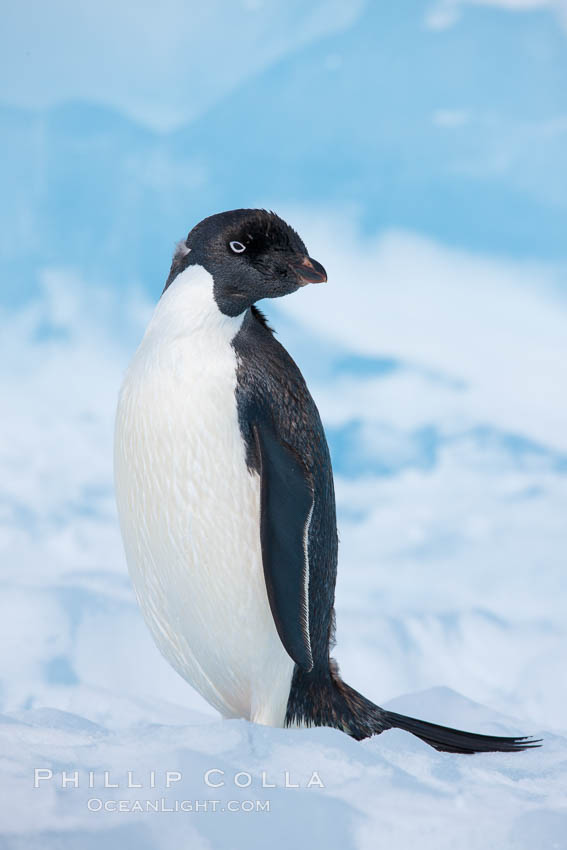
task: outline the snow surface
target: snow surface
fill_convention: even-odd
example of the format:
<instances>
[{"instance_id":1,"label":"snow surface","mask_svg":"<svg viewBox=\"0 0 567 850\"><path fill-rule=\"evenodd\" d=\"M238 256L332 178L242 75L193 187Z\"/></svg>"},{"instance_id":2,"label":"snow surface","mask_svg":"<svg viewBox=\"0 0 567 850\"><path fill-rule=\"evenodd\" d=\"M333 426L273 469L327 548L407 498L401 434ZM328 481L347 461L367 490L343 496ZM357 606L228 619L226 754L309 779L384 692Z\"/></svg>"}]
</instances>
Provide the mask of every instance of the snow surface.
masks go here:
<instances>
[{"instance_id":1,"label":"snow surface","mask_svg":"<svg viewBox=\"0 0 567 850\"><path fill-rule=\"evenodd\" d=\"M0 848L146 848L337 847L376 848L567 848L567 771L565 574L567 477L566 306L560 268L483 259L401 232L364 242L351 221L310 210L280 210L308 240L310 253L326 265L330 282L265 307L313 389L329 435L336 475L341 542L337 605L337 656L345 680L380 704L430 720L488 733L543 735L546 746L533 752L462 757L439 753L398 730L359 744L333 729L280 730L220 719L165 663L154 648L133 599L118 533L112 491L111 446L115 399L121 375L152 309L141 291L87 286L68 269L43 269L38 297L1 317L0 366L5 401L1 431L0 755ZM87 800L221 800L270 800L270 812L89 812ZM224 769L226 786L211 789L203 779L207 769ZM61 771L79 771L80 788L61 787ZM33 788L34 768L53 770L54 777ZM239 789L232 781L239 770L252 775L251 786ZM164 789L165 770L182 772L183 781ZM305 787L315 770L325 787ZM142 789L126 788L128 769ZM101 787L105 770L118 789ZM277 788L261 788L262 771ZM95 771L96 788L88 789L88 771ZM285 788L284 771L300 788Z\"/></svg>"}]
</instances>

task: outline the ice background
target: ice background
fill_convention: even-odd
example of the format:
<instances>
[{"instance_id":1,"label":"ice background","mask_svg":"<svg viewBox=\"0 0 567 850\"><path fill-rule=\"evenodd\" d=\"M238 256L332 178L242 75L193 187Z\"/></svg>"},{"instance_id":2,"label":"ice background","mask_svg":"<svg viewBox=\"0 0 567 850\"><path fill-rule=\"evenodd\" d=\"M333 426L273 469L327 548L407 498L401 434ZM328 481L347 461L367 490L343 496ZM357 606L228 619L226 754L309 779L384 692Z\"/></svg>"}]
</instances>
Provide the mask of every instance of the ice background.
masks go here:
<instances>
[{"instance_id":1,"label":"ice background","mask_svg":"<svg viewBox=\"0 0 567 850\"><path fill-rule=\"evenodd\" d=\"M475 3L247 2L91 4L23 2L5 14L0 62L1 186L0 216L2 431L1 443L0 848L206 848L301 847L535 850L567 847L566 599L567 503L567 6L560 0L487 0ZM263 306L307 378L327 429L335 469L341 542L337 603L337 656L345 680L376 702L426 719L494 734L543 734L546 747L522 754L463 757L438 753L403 732L391 731L359 745L335 730L274 730L220 719L162 660L147 634L130 588L117 526L112 487L112 428L117 387L165 280L174 244L201 216L236 206L273 207L293 224L329 274L329 283ZM270 813L92 813L85 804L92 795L106 799L271 799ZM81 771L81 788L33 787L34 767ZM85 787L88 770L110 772L119 790ZM202 780L207 768L225 769L227 785L212 792ZM183 784L165 792L163 771L182 770ZM252 773L252 787L237 789L231 779L239 770ZM144 790L125 789L127 770L144 779ZM304 787L316 769L326 788ZM150 769L158 773L158 789L146 787ZM300 789L283 788L286 769ZM277 788L260 788L262 770Z\"/></svg>"}]
</instances>

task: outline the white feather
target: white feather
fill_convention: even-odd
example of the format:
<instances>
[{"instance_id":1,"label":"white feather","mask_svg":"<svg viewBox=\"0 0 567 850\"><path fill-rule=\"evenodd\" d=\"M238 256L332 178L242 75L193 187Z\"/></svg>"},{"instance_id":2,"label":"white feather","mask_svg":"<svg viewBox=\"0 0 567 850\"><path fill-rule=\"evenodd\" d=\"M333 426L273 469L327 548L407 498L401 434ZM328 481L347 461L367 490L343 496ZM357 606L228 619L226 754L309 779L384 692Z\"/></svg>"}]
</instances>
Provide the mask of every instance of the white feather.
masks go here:
<instances>
[{"instance_id":1,"label":"white feather","mask_svg":"<svg viewBox=\"0 0 567 850\"><path fill-rule=\"evenodd\" d=\"M175 252L175 256L178 258L183 258L189 254L191 250L186 244L185 240L180 240L177 244Z\"/></svg>"},{"instance_id":2,"label":"white feather","mask_svg":"<svg viewBox=\"0 0 567 850\"><path fill-rule=\"evenodd\" d=\"M303 590L302 611L301 611L303 623L302 624L310 658L312 663L312 653L310 637L309 604L309 582L310 574L309 551L309 534L315 503L313 499L304 527L303 538L304 560Z\"/></svg>"},{"instance_id":3,"label":"white feather","mask_svg":"<svg viewBox=\"0 0 567 850\"><path fill-rule=\"evenodd\" d=\"M236 357L231 343L244 317L230 318L220 312L213 297L213 279L201 266L189 266L161 297L143 340L127 372L120 395L115 430L115 479L118 510L129 570L140 606L158 647L174 668L225 716L240 716L271 725L283 724L294 664L282 646L271 614L263 574L260 540L259 475L248 472L236 408Z\"/></svg>"}]
</instances>

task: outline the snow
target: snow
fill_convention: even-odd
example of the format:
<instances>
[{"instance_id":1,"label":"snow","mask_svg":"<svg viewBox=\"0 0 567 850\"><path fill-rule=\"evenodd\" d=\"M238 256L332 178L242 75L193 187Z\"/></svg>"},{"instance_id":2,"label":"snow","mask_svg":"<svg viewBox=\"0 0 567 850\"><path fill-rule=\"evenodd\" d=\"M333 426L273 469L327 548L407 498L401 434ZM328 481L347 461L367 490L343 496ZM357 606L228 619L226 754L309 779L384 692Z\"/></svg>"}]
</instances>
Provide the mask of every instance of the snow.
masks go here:
<instances>
[{"instance_id":1,"label":"snow","mask_svg":"<svg viewBox=\"0 0 567 850\"><path fill-rule=\"evenodd\" d=\"M333 729L285 730L254 726L244 721L218 721L157 702L125 701L120 707L107 695L89 693L90 717L101 718L113 704L117 725L95 723L77 715L51 709L22 710L2 719L0 726L4 779L12 789L2 819L6 834L3 847L41 846L80 847L117 846L170 847L182 840L183 846L228 848L295 845L342 847L410 847L418 837L422 848L436 850L458 846L481 848L564 847L566 759L567 743L563 737L548 735L544 749L523 753L460 757L438 753L400 730L360 743ZM445 689L435 689L393 702L391 707L439 715L450 707L450 718L486 731L517 731L519 725ZM120 800L126 811L98 810L101 805L117 806ZM135 811L141 806L158 805L163 811ZM270 810L245 810L258 801ZM194 811L174 810L190 801ZM237 801L240 811L228 811Z\"/></svg>"},{"instance_id":2,"label":"snow","mask_svg":"<svg viewBox=\"0 0 567 850\"><path fill-rule=\"evenodd\" d=\"M367 848L538 848L567 847L567 772L565 579L567 468L565 370L567 359L566 311L561 268L468 255L402 231L364 241L351 220L304 209L280 210L308 241L311 254L326 265L330 282L264 307L309 380L329 434L336 476L341 542L337 605L337 656L345 680L379 704L429 720L487 733L542 735L545 745L537 751L464 757L438 753L408 734L394 730L361 744L332 729L281 730L222 720L162 660L147 634L130 589L117 527L112 489L111 450L115 398L121 377L152 308L146 295L134 289L88 286L70 269L44 268L37 298L2 316L0 370L6 403L0 426L2 590L0 597L0 746L2 848L186 847L205 848L312 846ZM88 800L163 800L171 808L175 800L219 800L224 811L89 811ZM270 811L227 811L229 801L270 801ZM224 787L207 786L204 774L224 770ZM61 787L62 773L77 770L80 787ZM34 786L34 769L53 770L53 777ZM239 771L252 778L249 788L234 785ZM166 771L183 774L166 789ZM118 788L103 788L105 770ZM285 788L285 771L300 788ZM315 771L323 784L306 787ZM127 771L141 787L128 789Z\"/></svg>"}]
</instances>

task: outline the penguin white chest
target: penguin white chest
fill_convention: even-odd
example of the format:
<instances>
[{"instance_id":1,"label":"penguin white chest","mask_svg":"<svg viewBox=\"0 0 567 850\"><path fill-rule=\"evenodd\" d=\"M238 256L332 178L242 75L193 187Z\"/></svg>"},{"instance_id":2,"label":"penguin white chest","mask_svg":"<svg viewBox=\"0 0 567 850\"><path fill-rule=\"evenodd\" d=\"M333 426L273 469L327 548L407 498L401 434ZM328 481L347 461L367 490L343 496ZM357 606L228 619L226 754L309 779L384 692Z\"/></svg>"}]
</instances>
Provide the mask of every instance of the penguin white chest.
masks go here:
<instances>
[{"instance_id":1,"label":"penguin white chest","mask_svg":"<svg viewBox=\"0 0 567 850\"><path fill-rule=\"evenodd\" d=\"M240 716L273 725L283 724L294 664L283 648L273 621L264 581L260 541L260 479L247 468L236 404L237 359L231 343L243 320L222 315L212 295L212 277L199 266L190 266L165 292L125 378L118 405L115 439L115 481L118 510L129 570L140 606L158 647L174 668L225 716Z\"/></svg>"}]
</instances>

